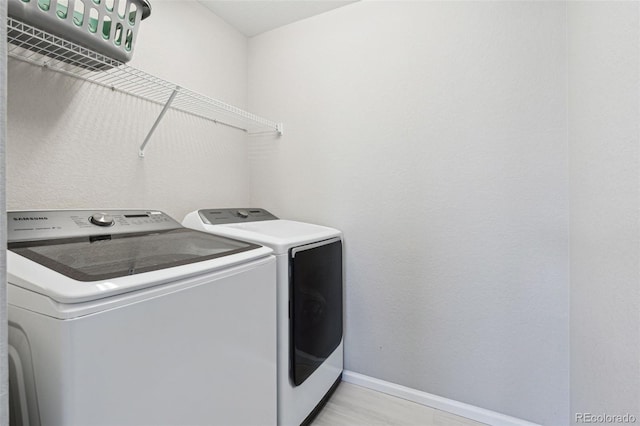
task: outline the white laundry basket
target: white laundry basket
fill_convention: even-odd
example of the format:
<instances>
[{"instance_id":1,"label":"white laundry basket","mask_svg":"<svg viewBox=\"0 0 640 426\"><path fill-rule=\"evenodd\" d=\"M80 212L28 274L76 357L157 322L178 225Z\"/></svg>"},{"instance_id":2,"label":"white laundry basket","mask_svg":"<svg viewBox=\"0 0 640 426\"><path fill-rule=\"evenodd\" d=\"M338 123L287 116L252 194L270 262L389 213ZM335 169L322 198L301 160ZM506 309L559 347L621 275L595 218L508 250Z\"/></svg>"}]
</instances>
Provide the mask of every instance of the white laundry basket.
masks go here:
<instances>
[{"instance_id":1,"label":"white laundry basket","mask_svg":"<svg viewBox=\"0 0 640 426\"><path fill-rule=\"evenodd\" d=\"M151 11L149 0L8 0L8 15L13 18L55 35L90 49L121 62L127 62L132 58L136 38L140 25L141 20L149 16Z\"/></svg>"}]
</instances>

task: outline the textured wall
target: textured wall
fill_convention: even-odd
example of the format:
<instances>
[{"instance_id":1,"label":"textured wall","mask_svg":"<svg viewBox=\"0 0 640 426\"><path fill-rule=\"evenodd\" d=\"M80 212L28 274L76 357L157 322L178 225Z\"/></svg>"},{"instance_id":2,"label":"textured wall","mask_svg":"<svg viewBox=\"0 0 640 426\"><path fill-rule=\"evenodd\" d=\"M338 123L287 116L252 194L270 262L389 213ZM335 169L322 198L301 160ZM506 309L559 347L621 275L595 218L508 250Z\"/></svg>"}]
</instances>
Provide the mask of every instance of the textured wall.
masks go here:
<instances>
[{"instance_id":1,"label":"textured wall","mask_svg":"<svg viewBox=\"0 0 640 426\"><path fill-rule=\"evenodd\" d=\"M247 205L248 201L246 134L183 113L169 111L151 139L142 160L137 157L138 149L162 107L132 97L10 59L9 66L8 117L8 208L13 209L56 208L136 207L162 209L180 221L186 212L205 206ZM150 18L143 22L132 64L146 71L212 97L246 108L246 38L194 1L156 1Z\"/></svg>"},{"instance_id":2,"label":"textured wall","mask_svg":"<svg viewBox=\"0 0 640 426\"><path fill-rule=\"evenodd\" d=\"M553 425L568 424L568 230L566 84L566 6L559 2L361 2L251 38L249 44L249 109L285 123L285 135L278 141L268 137L250 139L251 202L280 216L334 226L344 231L346 240L346 369L539 423Z\"/></svg>"},{"instance_id":3,"label":"textured wall","mask_svg":"<svg viewBox=\"0 0 640 426\"><path fill-rule=\"evenodd\" d=\"M569 15L569 121L571 205L571 414L584 413L617 415L632 414L640 421L640 213L640 148L640 93L639 2L570 2L568 6Z\"/></svg>"}]
</instances>

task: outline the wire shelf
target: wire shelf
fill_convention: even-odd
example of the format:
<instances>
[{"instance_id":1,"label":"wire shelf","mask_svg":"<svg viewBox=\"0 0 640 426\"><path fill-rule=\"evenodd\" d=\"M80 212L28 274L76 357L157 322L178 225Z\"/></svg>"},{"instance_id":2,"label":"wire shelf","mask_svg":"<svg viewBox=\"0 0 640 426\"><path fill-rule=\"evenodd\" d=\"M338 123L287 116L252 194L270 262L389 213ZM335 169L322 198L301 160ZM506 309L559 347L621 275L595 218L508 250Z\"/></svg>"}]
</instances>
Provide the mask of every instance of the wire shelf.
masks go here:
<instances>
[{"instance_id":1,"label":"wire shelf","mask_svg":"<svg viewBox=\"0 0 640 426\"><path fill-rule=\"evenodd\" d=\"M282 124L263 118L234 106L179 86L64 39L12 18L8 18L7 24L8 52L9 57L36 65L153 102L164 105L164 109L141 147L141 154L151 134L168 108L187 113L250 133L275 132L282 135Z\"/></svg>"}]
</instances>

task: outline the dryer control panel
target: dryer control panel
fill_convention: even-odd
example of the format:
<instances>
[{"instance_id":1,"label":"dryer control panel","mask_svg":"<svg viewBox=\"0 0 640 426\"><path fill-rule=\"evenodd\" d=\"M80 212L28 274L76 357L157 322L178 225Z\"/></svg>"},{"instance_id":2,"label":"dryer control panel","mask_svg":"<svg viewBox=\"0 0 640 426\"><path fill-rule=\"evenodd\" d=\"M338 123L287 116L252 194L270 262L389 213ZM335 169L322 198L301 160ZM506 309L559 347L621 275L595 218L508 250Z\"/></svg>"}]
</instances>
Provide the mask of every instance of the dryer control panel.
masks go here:
<instances>
[{"instance_id":1,"label":"dryer control panel","mask_svg":"<svg viewBox=\"0 0 640 426\"><path fill-rule=\"evenodd\" d=\"M198 213L204 223L212 225L248 222L256 221L275 220L279 218L264 209L256 208L226 208L224 209L203 209L198 211Z\"/></svg>"},{"instance_id":2,"label":"dryer control panel","mask_svg":"<svg viewBox=\"0 0 640 426\"><path fill-rule=\"evenodd\" d=\"M144 233L173 229L182 227L180 224L163 212L151 210L54 210L50 211L7 211L8 233L8 241L11 242L69 238L109 234L135 233L139 232Z\"/></svg>"}]
</instances>

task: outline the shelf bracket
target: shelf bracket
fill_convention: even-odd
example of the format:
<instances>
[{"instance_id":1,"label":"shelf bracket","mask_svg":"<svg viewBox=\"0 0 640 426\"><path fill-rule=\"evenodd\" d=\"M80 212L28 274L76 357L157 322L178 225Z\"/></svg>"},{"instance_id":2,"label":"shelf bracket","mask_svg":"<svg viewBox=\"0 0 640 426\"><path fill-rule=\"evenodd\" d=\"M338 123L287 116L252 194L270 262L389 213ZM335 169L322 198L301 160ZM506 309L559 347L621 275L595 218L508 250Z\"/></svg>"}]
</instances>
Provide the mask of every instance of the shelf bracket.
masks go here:
<instances>
[{"instance_id":1,"label":"shelf bracket","mask_svg":"<svg viewBox=\"0 0 640 426\"><path fill-rule=\"evenodd\" d=\"M153 125L140 147L139 150L139 157L144 159L144 150L152 135L156 129L158 125L171 105L180 88L181 87L177 86L176 87L171 94Z\"/></svg>"}]
</instances>

